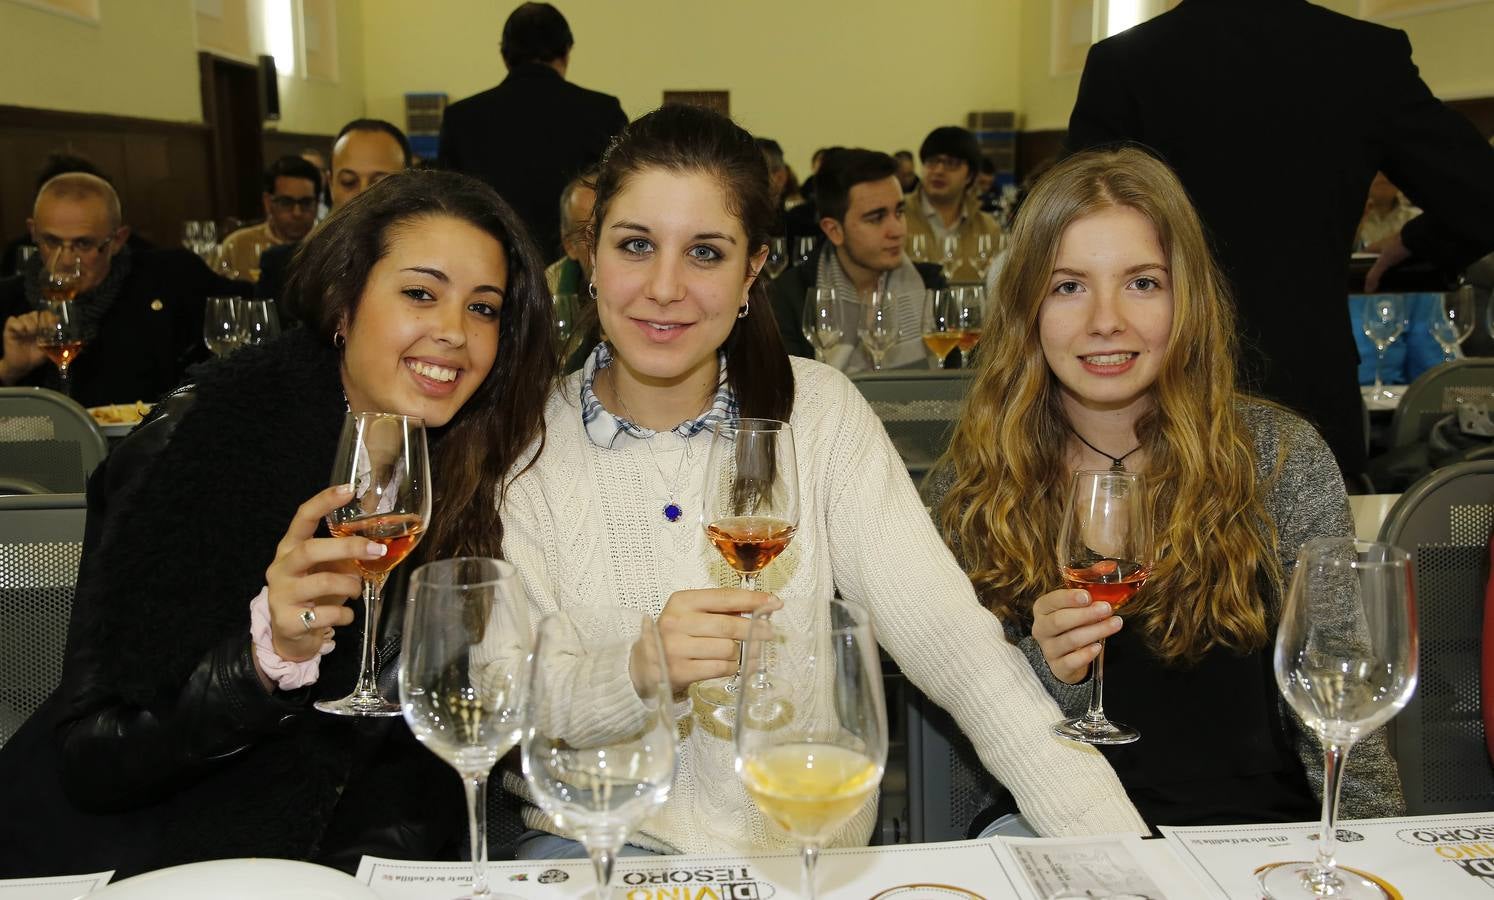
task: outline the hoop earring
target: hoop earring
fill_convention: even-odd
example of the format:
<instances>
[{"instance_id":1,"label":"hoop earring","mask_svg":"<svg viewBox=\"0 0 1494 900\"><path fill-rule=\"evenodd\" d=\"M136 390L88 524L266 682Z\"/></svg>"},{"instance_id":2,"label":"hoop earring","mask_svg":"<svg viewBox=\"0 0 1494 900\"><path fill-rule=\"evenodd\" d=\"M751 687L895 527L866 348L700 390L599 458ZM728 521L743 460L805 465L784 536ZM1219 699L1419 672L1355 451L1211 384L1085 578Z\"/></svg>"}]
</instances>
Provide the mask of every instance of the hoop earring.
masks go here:
<instances>
[{"instance_id":1,"label":"hoop earring","mask_svg":"<svg viewBox=\"0 0 1494 900\"><path fill-rule=\"evenodd\" d=\"M746 300L735 317L738 319L744 319L748 316L749 310L750 300Z\"/></svg>"},{"instance_id":2,"label":"hoop earring","mask_svg":"<svg viewBox=\"0 0 1494 900\"><path fill-rule=\"evenodd\" d=\"M341 330L334 332L332 340L333 346L338 349L342 349L346 343L346 339Z\"/></svg>"},{"instance_id":3,"label":"hoop earring","mask_svg":"<svg viewBox=\"0 0 1494 900\"><path fill-rule=\"evenodd\" d=\"M598 293L594 281L588 281L587 291L589 296L593 301L596 301L598 297Z\"/></svg>"}]
</instances>

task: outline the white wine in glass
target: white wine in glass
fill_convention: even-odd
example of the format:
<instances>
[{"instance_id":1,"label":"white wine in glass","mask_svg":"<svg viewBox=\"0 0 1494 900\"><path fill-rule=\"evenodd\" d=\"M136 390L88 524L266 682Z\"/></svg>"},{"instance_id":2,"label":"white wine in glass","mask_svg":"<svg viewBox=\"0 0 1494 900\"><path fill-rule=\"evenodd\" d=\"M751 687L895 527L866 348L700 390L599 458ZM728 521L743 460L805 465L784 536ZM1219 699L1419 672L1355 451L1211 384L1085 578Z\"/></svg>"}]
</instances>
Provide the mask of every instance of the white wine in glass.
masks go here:
<instances>
[{"instance_id":1,"label":"white wine in glass","mask_svg":"<svg viewBox=\"0 0 1494 900\"><path fill-rule=\"evenodd\" d=\"M943 368L946 359L955 348L959 346L961 337L960 330L959 301L955 289L943 288L925 290L925 305L922 318L923 326L923 341L931 356L929 362L932 369Z\"/></svg>"},{"instance_id":2,"label":"white wine in glass","mask_svg":"<svg viewBox=\"0 0 1494 900\"><path fill-rule=\"evenodd\" d=\"M418 740L457 771L462 780L467 800L473 888L462 900L483 900L492 896L486 880L487 847L485 814L488 775L498 760L520 740L524 697L523 681L531 639L527 603L510 563L488 558L454 558L426 564L413 573L405 612L399 675L399 691L405 720Z\"/></svg>"},{"instance_id":3,"label":"white wine in glass","mask_svg":"<svg viewBox=\"0 0 1494 900\"><path fill-rule=\"evenodd\" d=\"M1408 702L1417 684L1418 638L1410 559L1405 551L1390 545L1343 538L1316 538L1305 543L1300 551L1276 635L1274 668L1277 684L1288 703L1319 736L1325 755L1318 851L1315 860L1279 863L1259 870L1261 889L1273 900L1328 898L1347 900L1388 900L1389 896L1375 881L1337 866L1334 856L1338 794L1344 764L1352 745L1386 723Z\"/></svg>"},{"instance_id":4,"label":"white wine in glass","mask_svg":"<svg viewBox=\"0 0 1494 900\"><path fill-rule=\"evenodd\" d=\"M524 774L535 801L557 826L584 844L596 872L598 900L607 897L613 863L627 837L667 801L675 774L677 734L672 714L672 694L662 641L653 618L639 611L608 607L580 607L559 610L545 617L539 626L531 659L521 753ZM624 709L605 686L618 680L629 681Z\"/></svg>"},{"instance_id":5,"label":"white wine in glass","mask_svg":"<svg viewBox=\"0 0 1494 900\"><path fill-rule=\"evenodd\" d=\"M421 418L374 412L348 412L343 428L331 478L333 485L351 485L354 491L350 501L327 516L327 526L335 537L359 537L384 545L387 553L380 558L355 560L363 580L363 633L360 669L353 692L337 701L316 701L315 707L324 712L352 716L399 716L401 706L381 696L377 683L378 667L374 643L381 616L383 587L390 570L406 558L419 542L430 519L433 490L429 468L426 430Z\"/></svg>"},{"instance_id":6,"label":"white wine in glass","mask_svg":"<svg viewBox=\"0 0 1494 900\"><path fill-rule=\"evenodd\" d=\"M758 575L787 548L796 532L799 514L798 474L792 427L786 422L765 419L741 418L724 420L716 424L705 470L700 521L707 539L741 578L741 588L755 591ZM731 677L698 682L694 687L695 696L716 707L734 707L739 693L742 663L739 657L739 671ZM738 650L745 654L745 643Z\"/></svg>"},{"instance_id":7,"label":"white wine in glass","mask_svg":"<svg viewBox=\"0 0 1494 900\"><path fill-rule=\"evenodd\" d=\"M804 897L815 898L815 865L820 848L873 799L882 778L887 758L887 723L879 657L869 612L860 605L837 598L828 602L827 621L805 633L776 630L768 612L757 612L750 623L746 657L751 663L737 705L735 733L737 771L747 791L764 815L801 844Z\"/></svg>"}]
</instances>

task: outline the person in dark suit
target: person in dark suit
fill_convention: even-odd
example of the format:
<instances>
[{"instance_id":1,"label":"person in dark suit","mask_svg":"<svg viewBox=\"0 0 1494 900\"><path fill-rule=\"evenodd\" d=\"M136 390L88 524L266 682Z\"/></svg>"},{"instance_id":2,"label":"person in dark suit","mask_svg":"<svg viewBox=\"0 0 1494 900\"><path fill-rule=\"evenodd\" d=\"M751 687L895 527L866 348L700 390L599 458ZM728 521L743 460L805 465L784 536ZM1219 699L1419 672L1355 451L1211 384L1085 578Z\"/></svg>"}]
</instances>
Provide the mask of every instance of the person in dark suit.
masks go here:
<instances>
[{"instance_id":1,"label":"person in dark suit","mask_svg":"<svg viewBox=\"0 0 1494 900\"><path fill-rule=\"evenodd\" d=\"M1457 270L1494 246L1494 154L1466 120L1440 103L1419 77L1405 33L1340 15L1303 0L1185 0L1176 9L1097 44L1090 50L1068 130L1072 150L1129 140L1151 147L1177 171L1205 222L1234 293L1243 344L1242 386L1302 412L1320 428L1346 476L1356 481L1365 468L1365 446L1354 342L1345 299L1350 252L1371 179L1381 169L1426 213L1403 229L1404 244L1415 255ZM1260 172L1271 172L1273 204L1257 191Z\"/></svg>"},{"instance_id":2,"label":"person in dark suit","mask_svg":"<svg viewBox=\"0 0 1494 900\"><path fill-rule=\"evenodd\" d=\"M446 109L440 134L439 165L483 179L515 208L548 259L558 258L563 252L559 239L558 199L564 186L578 173L596 164L613 137L620 133L628 121L616 97L579 87L564 80L574 40L565 17L550 3L522 3L505 21L500 51L509 74L498 86L453 104Z\"/></svg>"},{"instance_id":3,"label":"person in dark suit","mask_svg":"<svg viewBox=\"0 0 1494 900\"><path fill-rule=\"evenodd\" d=\"M83 172L56 176L41 187L28 226L43 258L33 259L24 273L0 281L0 316L4 321L3 350L0 354L0 383L61 389L58 373L37 347L37 335L47 316L40 295L42 261L76 262L83 277L73 306L87 342L70 368L71 397L85 406L155 400L178 385L189 365L208 356L203 341L204 298L208 296L248 296L251 285L217 276L193 252L175 248L136 252L126 246L129 230L123 223L118 197L106 180Z\"/></svg>"}]
</instances>

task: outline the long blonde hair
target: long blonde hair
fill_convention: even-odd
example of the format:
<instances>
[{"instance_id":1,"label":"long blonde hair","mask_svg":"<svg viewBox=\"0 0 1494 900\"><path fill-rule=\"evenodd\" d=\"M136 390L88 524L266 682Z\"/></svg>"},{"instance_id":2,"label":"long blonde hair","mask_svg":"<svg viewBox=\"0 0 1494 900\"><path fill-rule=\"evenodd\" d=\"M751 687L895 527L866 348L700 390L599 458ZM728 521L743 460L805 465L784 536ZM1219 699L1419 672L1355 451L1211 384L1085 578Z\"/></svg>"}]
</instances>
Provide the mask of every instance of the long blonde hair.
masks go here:
<instances>
[{"instance_id":1,"label":"long blonde hair","mask_svg":"<svg viewBox=\"0 0 1494 900\"><path fill-rule=\"evenodd\" d=\"M1149 409L1135 425L1146 454L1157 543L1153 578L1126 608L1155 653L1166 662L1192 662L1214 646L1246 651L1261 648L1269 635L1266 591L1279 594L1281 574L1275 551L1275 528L1263 505L1265 486L1258 482L1252 436L1239 411L1235 375L1235 320L1227 289L1209 251L1201 223L1177 177L1167 166L1137 148L1089 151L1069 157L1044 175L1026 200L1015 223L1009 261L998 282L996 303L978 350L979 365L950 447L938 467L951 482L936 513L941 528L987 605L1004 620L1026 627L1037 596L1062 586L1053 550L1068 481L1065 460L1071 429L1039 340L1038 318L1064 232L1072 222L1106 208L1127 207L1145 215L1154 226L1171 275L1174 319Z\"/></svg>"}]
</instances>

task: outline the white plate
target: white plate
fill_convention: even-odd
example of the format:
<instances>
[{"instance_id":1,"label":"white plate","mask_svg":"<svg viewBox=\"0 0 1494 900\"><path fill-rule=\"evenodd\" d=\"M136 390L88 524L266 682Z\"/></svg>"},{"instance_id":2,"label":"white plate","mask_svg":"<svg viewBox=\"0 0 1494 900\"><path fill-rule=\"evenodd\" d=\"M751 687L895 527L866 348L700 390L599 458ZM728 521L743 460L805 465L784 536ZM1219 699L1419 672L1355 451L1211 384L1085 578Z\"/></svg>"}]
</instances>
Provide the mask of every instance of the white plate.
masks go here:
<instances>
[{"instance_id":1,"label":"white plate","mask_svg":"<svg viewBox=\"0 0 1494 900\"><path fill-rule=\"evenodd\" d=\"M378 895L345 873L306 862L266 858L220 860L182 865L140 875L113 884L87 895L89 900L196 900L210 896L218 900L377 900Z\"/></svg>"}]
</instances>

